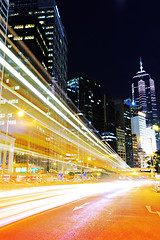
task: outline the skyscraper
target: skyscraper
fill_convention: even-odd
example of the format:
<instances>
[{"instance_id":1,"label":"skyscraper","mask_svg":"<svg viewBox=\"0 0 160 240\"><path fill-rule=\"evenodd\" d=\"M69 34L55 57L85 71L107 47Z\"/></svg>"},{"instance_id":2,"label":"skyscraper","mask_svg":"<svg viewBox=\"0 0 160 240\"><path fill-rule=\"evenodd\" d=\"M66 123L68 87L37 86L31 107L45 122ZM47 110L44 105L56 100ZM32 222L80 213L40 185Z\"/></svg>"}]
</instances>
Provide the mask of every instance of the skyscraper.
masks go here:
<instances>
[{"instance_id":1,"label":"skyscraper","mask_svg":"<svg viewBox=\"0 0 160 240\"><path fill-rule=\"evenodd\" d=\"M48 68L48 42L45 34L43 29L41 25L36 17L32 15L28 16L24 16L18 15L9 18L9 25L15 30L10 33L10 27L8 32L8 36L11 40L18 48L29 60L36 69L42 74L43 74L43 70L41 70L41 67L35 60L33 61L28 53L28 49L29 47L29 49L38 60L47 72ZM28 48L26 48L24 48L23 44L20 42L23 41ZM11 49L12 46L10 44L9 48Z\"/></svg>"},{"instance_id":2,"label":"skyscraper","mask_svg":"<svg viewBox=\"0 0 160 240\"><path fill-rule=\"evenodd\" d=\"M132 101L135 101L137 110L137 112L140 111L145 113L146 115L146 122L147 126L152 126L150 125L158 124L157 106L156 101L155 87L154 80L152 80L149 74L144 70L143 71L142 61L140 57L140 69L133 78L132 89Z\"/></svg>"},{"instance_id":3,"label":"skyscraper","mask_svg":"<svg viewBox=\"0 0 160 240\"><path fill-rule=\"evenodd\" d=\"M87 119L89 123L93 125L99 133L102 133L103 129L103 110L102 97L100 91L100 84L99 82L94 80L87 76L82 74L78 74L67 80L67 92L68 96Z\"/></svg>"},{"instance_id":4,"label":"skyscraper","mask_svg":"<svg viewBox=\"0 0 160 240\"><path fill-rule=\"evenodd\" d=\"M55 80L61 88L65 91L66 91L67 69L67 40L65 31L60 16L55 0L44 0L46 1L40 0L11 0L10 3L10 7L9 12L11 16L19 14L22 15L32 15L37 16L38 19L44 30L46 35L49 42L48 53L48 70L53 79L53 83Z\"/></svg>"},{"instance_id":5,"label":"skyscraper","mask_svg":"<svg viewBox=\"0 0 160 240\"><path fill-rule=\"evenodd\" d=\"M0 0L0 41L6 42L7 29L8 17L9 0ZM1 96L2 87L3 75L3 71L4 69L2 65L0 63L0 98ZM0 52L0 57L1 55L4 59L4 54Z\"/></svg>"},{"instance_id":6,"label":"skyscraper","mask_svg":"<svg viewBox=\"0 0 160 240\"><path fill-rule=\"evenodd\" d=\"M115 107L116 121L116 125L119 129L120 126L121 130L123 130L124 130L125 136L125 148L126 160L127 164L131 167L133 167L133 155L132 140L131 123L131 113L130 106L126 104L122 101L115 101ZM117 148L118 146L118 135L117 137ZM122 131L121 131L121 132L122 135Z\"/></svg>"},{"instance_id":7,"label":"skyscraper","mask_svg":"<svg viewBox=\"0 0 160 240\"><path fill-rule=\"evenodd\" d=\"M0 0L0 34L1 32L0 37L0 39L3 41L5 41L5 37L7 32L7 28L8 14L9 0Z\"/></svg>"}]
</instances>

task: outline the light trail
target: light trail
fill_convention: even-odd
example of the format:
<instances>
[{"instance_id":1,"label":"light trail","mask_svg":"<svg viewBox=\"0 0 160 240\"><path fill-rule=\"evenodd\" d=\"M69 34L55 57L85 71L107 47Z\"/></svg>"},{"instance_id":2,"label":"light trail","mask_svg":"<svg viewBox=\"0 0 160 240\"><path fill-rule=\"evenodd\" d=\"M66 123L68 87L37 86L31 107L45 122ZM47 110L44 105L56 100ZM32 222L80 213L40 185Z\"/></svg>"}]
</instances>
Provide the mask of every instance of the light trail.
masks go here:
<instances>
[{"instance_id":1,"label":"light trail","mask_svg":"<svg viewBox=\"0 0 160 240\"><path fill-rule=\"evenodd\" d=\"M135 187L138 187L144 184L148 184L148 182L142 181L125 181L121 182L116 180L115 182L88 184L68 185L44 187L38 187L21 190L12 191L8 192L3 192L0 201L0 227L4 226L11 223L39 213L77 200L94 195L107 194L108 198L112 199L113 198L119 196ZM4 199L6 201L4 204Z\"/></svg>"},{"instance_id":2,"label":"light trail","mask_svg":"<svg viewBox=\"0 0 160 240\"><path fill-rule=\"evenodd\" d=\"M49 106L57 113L63 118L76 129L88 139L94 143L94 144L98 146L97 142L94 141L88 136L78 127L69 119L60 111L51 103L38 91L28 82L27 82L25 78L20 75L20 73L19 73L12 67L1 57L0 58L0 63L7 69L16 77L24 84L35 94L43 101L49 105L47 106ZM107 153L108 153L107 149L105 149L100 146L99 146L101 149Z\"/></svg>"},{"instance_id":3,"label":"light trail","mask_svg":"<svg viewBox=\"0 0 160 240\"><path fill-rule=\"evenodd\" d=\"M3 46L3 50L18 66L22 68L24 72L34 80L42 89L46 91L46 93L58 103L78 124L79 125L89 133L96 141L95 141L87 135L86 135L84 131L83 131L76 125L67 117L60 111L49 101L39 92L29 83L17 72L6 62L2 59L1 58L1 63L6 65L3 65L15 76L27 86L31 90L46 103L57 113L63 118L76 129L83 135L92 142L108 154L115 154L115 157L113 157L123 164L123 168L125 164L124 163L118 156L115 152L110 149L112 148L106 148L106 146L90 131L89 130L84 124L69 111L64 104L61 103L58 98L57 98L44 86L42 82L38 80L34 74L28 69L26 67L7 47L2 43L0 43L0 47L2 48ZM110 157L108 157L108 161L114 162L115 163ZM120 166L120 164L117 165Z\"/></svg>"},{"instance_id":4,"label":"light trail","mask_svg":"<svg viewBox=\"0 0 160 240\"><path fill-rule=\"evenodd\" d=\"M0 41L0 49L5 55L5 59L0 56L0 63L5 67L4 79L1 83L3 92L1 98L3 102L2 109L2 115L8 116L5 106L7 106L10 112L15 112L15 109L23 110L26 119L22 122L23 126L18 127L17 122L15 131L9 128L12 137L16 139L14 149L10 149L9 144L6 146L1 141L0 145L2 149L14 152L15 162L13 165L13 172L21 171L22 167L21 161L18 160L20 155L24 156L25 160L23 166L27 174L31 169L41 169L44 173L48 172L52 173L52 170L57 169L53 165L54 161L59 162L62 166L59 167L59 171L64 165L66 169L69 163L71 169L73 165L77 167L77 171L84 169L90 169L94 171L97 169L100 171L117 171L120 169L129 169L129 167L109 145L105 145L82 121L66 104L65 100L58 99L58 95L54 94L50 86L45 86L46 82L43 81L43 77L39 73L37 78L37 70L29 63L30 71L25 65L28 61L24 56L20 56L17 48L15 48L19 56L17 57ZM37 127L27 125L27 121L32 121L36 119ZM4 133L7 128L3 121L1 121L2 129Z\"/></svg>"}]
</instances>

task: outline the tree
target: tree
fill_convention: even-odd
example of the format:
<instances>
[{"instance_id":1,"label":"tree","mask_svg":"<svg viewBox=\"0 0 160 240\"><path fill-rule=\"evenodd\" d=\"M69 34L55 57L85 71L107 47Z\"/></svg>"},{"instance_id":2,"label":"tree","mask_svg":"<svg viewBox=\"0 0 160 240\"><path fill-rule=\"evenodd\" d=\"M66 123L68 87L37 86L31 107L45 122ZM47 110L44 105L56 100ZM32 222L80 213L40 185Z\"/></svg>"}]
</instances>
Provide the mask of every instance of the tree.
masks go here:
<instances>
[{"instance_id":1,"label":"tree","mask_svg":"<svg viewBox=\"0 0 160 240\"><path fill-rule=\"evenodd\" d=\"M159 173L160 171L160 151L159 149L156 153L156 156L154 166L157 173Z\"/></svg>"},{"instance_id":2,"label":"tree","mask_svg":"<svg viewBox=\"0 0 160 240\"><path fill-rule=\"evenodd\" d=\"M159 173L160 171L160 150L158 150L155 155L150 158L152 159L147 160L148 167L149 169L154 168L156 173Z\"/></svg>"}]
</instances>

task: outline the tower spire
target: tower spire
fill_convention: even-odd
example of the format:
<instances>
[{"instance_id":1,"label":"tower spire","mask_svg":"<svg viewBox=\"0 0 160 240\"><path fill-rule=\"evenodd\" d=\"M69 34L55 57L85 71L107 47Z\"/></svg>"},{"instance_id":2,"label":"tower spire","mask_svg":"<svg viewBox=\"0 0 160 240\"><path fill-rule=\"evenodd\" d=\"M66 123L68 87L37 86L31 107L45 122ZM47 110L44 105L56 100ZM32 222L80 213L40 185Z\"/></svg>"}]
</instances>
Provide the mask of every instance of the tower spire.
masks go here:
<instances>
[{"instance_id":1,"label":"tower spire","mask_svg":"<svg viewBox=\"0 0 160 240\"><path fill-rule=\"evenodd\" d=\"M142 58L140 56L140 69L142 73L143 69L143 65L142 67L143 62L142 64Z\"/></svg>"}]
</instances>

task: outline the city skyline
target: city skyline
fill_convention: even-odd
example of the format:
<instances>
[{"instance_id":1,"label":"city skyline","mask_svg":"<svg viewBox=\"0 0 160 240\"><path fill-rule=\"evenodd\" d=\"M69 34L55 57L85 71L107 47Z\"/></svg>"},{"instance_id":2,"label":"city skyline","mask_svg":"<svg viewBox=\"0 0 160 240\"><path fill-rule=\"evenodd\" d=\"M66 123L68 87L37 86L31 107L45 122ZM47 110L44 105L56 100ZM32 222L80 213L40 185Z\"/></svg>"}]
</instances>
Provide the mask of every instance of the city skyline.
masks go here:
<instances>
[{"instance_id":1,"label":"city skyline","mask_svg":"<svg viewBox=\"0 0 160 240\"><path fill-rule=\"evenodd\" d=\"M158 15L159 3L157 2L153 5L143 0L141 1L123 1L113 0L115 1L104 0L99 4L95 1L89 2L87 3L83 1L74 3L75 1L63 2L56 0L63 23L66 29L68 40L68 64L69 70L68 75L69 77L77 73L84 73L100 81L105 92L109 92L114 98L126 98L131 96L131 86L133 77L139 69L139 60L141 56L143 63L145 69L155 81L156 95L158 95L158 92L160 88L160 74L158 64L160 60L160 49L158 43L160 39L160 36L157 30L158 20ZM157 96L158 113L160 115L159 97ZM116 83L117 88L114 87Z\"/></svg>"}]
</instances>

